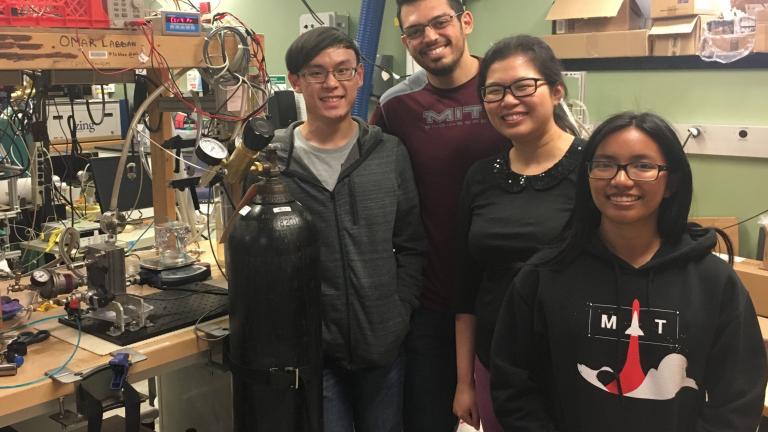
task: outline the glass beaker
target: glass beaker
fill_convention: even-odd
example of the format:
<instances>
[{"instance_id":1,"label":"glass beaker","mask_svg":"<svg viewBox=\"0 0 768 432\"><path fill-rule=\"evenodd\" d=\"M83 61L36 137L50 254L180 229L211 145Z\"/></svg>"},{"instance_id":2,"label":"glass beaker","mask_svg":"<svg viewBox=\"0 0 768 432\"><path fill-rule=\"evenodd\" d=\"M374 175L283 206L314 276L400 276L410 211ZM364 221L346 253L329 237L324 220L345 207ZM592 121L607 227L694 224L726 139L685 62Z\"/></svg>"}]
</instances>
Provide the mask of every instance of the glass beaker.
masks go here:
<instances>
[{"instance_id":1,"label":"glass beaker","mask_svg":"<svg viewBox=\"0 0 768 432\"><path fill-rule=\"evenodd\" d=\"M178 221L170 221L158 225L155 229L155 246L157 250L161 265L167 265L172 266L187 263L190 259L187 253L187 246L191 233L191 229L188 224Z\"/></svg>"}]
</instances>

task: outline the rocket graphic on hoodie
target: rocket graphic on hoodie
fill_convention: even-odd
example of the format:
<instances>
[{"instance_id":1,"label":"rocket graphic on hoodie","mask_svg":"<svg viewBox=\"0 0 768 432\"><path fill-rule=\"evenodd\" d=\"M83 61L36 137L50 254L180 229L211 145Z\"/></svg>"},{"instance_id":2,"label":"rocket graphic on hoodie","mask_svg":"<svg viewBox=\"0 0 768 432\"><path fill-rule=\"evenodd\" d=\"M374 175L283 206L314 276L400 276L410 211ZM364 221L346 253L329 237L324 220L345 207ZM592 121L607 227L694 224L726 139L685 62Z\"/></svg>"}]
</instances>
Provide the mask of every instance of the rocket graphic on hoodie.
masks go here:
<instances>
[{"instance_id":1,"label":"rocket graphic on hoodie","mask_svg":"<svg viewBox=\"0 0 768 432\"><path fill-rule=\"evenodd\" d=\"M676 353L669 354L662 359L658 366L645 372L642 366L641 355L642 350L640 340L645 335L640 326L640 305L638 299L634 299L631 310L631 323L625 334L630 338L625 362L621 371L615 371L609 366L604 366L596 370L582 364L578 364L578 370L583 378L600 389L612 393L635 398L664 400L673 398L682 387L699 388L694 380L686 376L687 360L683 355ZM600 320L609 325L616 320ZM659 326L660 332L664 326Z\"/></svg>"},{"instance_id":2,"label":"rocket graphic on hoodie","mask_svg":"<svg viewBox=\"0 0 768 432\"><path fill-rule=\"evenodd\" d=\"M491 363L491 384L495 413L504 429L517 432L630 432L755 431L761 419L767 373L766 354L750 297L729 265L710 253L716 242L712 231L685 237L675 244L664 244L649 262L636 268L610 252L597 236L585 246L583 252L572 260L558 266L532 263L521 271L502 306L494 336Z\"/></svg>"}]
</instances>

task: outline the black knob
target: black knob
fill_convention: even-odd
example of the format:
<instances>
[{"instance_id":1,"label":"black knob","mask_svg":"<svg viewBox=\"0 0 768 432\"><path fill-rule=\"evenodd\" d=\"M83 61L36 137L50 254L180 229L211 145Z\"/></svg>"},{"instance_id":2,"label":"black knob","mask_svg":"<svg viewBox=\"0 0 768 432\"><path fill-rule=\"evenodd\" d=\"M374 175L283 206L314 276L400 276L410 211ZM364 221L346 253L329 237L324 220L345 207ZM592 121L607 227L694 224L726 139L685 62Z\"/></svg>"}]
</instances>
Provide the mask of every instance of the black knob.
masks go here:
<instances>
[{"instance_id":1,"label":"black knob","mask_svg":"<svg viewBox=\"0 0 768 432\"><path fill-rule=\"evenodd\" d=\"M244 128L243 139L243 143L248 150L256 151L260 151L266 147L270 143L274 136L274 125L269 119L262 117L256 117L249 120Z\"/></svg>"}]
</instances>

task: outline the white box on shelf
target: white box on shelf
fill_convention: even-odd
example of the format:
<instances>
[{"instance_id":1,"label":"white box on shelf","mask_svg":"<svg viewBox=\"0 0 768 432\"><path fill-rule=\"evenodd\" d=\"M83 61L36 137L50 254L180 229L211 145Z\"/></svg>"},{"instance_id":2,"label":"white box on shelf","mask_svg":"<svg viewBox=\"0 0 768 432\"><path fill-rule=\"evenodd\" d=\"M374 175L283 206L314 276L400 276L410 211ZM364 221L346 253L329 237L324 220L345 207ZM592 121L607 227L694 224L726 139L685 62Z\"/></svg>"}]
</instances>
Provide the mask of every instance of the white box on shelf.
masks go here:
<instances>
[{"instance_id":1,"label":"white box on shelf","mask_svg":"<svg viewBox=\"0 0 768 432\"><path fill-rule=\"evenodd\" d=\"M74 106L74 117L78 141L82 142L121 139L121 124L120 101L106 101L102 112L102 103L99 99L89 101L90 109L96 123L103 118L103 123L96 125L89 117L84 101L75 101ZM60 99L55 104L49 103L48 133L52 143L58 144L72 141L68 123L68 117L73 113L68 101Z\"/></svg>"}]
</instances>

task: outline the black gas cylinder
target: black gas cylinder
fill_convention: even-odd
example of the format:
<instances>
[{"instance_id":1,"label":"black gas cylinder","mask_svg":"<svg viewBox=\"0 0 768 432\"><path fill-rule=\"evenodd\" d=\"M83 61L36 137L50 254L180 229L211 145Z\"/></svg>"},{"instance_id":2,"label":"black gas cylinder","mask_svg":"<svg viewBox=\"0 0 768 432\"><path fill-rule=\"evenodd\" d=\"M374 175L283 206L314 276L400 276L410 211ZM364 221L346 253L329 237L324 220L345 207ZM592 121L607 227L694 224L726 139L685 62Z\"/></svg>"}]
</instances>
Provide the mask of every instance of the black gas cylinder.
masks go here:
<instances>
[{"instance_id":1,"label":"black gas cylinder","mask_svg":"<svg viewBox=\"0 0 768 432\"><path fill-rule=\"evenodd\" d=\"M227 240L227 270L229 281L229 305L230 333L228 345L228 362L232 371L234 424L236 432L284 431L322 432L322 360L320 283L318 276L318 249L317 238L309 215L304 208L289 195L279 177L274 174L255 186L256 196L236 216Z\"/></svg>"}]
</instances>

